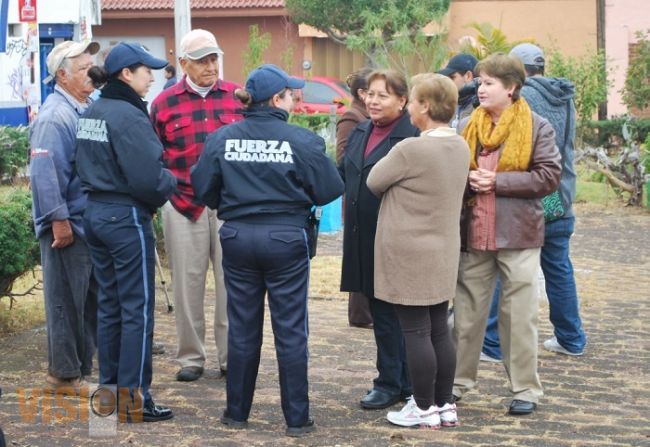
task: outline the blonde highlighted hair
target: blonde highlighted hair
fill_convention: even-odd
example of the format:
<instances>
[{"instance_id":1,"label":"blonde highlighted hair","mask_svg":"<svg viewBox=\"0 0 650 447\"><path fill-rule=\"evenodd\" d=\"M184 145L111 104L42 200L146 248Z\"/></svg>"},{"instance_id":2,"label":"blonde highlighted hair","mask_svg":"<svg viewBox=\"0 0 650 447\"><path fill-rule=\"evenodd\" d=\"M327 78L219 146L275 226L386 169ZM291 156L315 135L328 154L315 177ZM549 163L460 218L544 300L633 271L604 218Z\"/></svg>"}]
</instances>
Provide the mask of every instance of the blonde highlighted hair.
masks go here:
<instances>
[{"instance_id":1,"label":"blonde highlighted hair","mask_svg":"<svg viewBox=\"0 0 650 447\"><path fill-rule=\"evenodd\" d=\"M428 115L433 121L440 122L449 122L453 117L456 110L458 99L458 89L452 80L442 74L425 73L414 75L411 79L411 101L415 101L428 104Z\"/></svg>"}]
</instances>

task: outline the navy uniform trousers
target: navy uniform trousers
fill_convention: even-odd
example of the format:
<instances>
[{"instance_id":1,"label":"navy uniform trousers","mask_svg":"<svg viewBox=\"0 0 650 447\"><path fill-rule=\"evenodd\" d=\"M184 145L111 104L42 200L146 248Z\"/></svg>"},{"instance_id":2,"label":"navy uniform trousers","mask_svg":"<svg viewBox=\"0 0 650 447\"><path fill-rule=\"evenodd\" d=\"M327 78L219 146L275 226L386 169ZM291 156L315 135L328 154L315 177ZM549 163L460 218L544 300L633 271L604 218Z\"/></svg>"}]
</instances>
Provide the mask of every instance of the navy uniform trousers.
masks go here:
<instances>
[{"instance_id":1,"label":"navy uniform trousers","mask_svg":"<svg viewBox=\"0 0 650 447\"><path fill-rule=\"evenodd\" d=\"M282 408L287 425L293 427L304 425L309 419L308 376L308 328L307 303L309 272L309 262L306 232L302 227L280 224L248 223L228 221L219 230L223 254L222 262L227 293L227 310L229 322L228 343L227 415L236 421L246 421L249 416L256 384L263 336L264 298L267 291L279 371Z\"/></svg>"},{"instance_id":2,"label":"navy uniform trousers","mask_svg":"<svg viewBox=\"0 0 650 447\"><path fill-rule=\"evenodd\" d=\"M140 207L123 204L97 202L89 199L84 215L84 226L99 289L98 300L98 329L97 346L100 384L117 385L119 391L128 390L134 400L139 393L145 402L151 399L149 389L152 379L152 358L151 347L154 323L154 304L155 247L151 213Z\"/></svg>"}]
</instances>

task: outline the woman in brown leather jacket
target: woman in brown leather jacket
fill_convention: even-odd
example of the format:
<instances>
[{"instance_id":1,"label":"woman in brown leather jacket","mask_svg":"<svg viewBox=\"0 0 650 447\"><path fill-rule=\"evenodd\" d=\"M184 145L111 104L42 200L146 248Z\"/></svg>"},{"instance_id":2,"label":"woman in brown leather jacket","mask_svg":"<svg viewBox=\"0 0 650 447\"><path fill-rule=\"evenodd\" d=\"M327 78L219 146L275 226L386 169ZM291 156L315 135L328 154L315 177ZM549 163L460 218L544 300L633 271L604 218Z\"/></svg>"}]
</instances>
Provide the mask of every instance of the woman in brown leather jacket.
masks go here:
<instances>
[{"instance_id":1,"label":"woman in brown leather jacket","mask_svg":"<svg viewBox=\"0 0 650 447\"><path fill-rule=\"evenodd\" d=\"M465 204L463 237L466 249L461 255L454 308L455 312L454 334L457 340L457 364L453 392L457 400L476 386L477 370L488 313L497 275L501 277L502 293L499 309L499 328L503 352L503 362L510 381L510 390L513 396L508 413L517 415L533 413L543 392L537 371L538 309L537 276L541 248L544 237L544 222L541 198L558 188L561 169L559 152L556 146L553 128L546 120L533 113L520 92L526 77L524 68L519 59L496 53L475 66L480 78L478 93L480 104L468 120L460 123L459 130L470 147L470 172L468 182L469 189Z\"/></svg>"}]
</instances>

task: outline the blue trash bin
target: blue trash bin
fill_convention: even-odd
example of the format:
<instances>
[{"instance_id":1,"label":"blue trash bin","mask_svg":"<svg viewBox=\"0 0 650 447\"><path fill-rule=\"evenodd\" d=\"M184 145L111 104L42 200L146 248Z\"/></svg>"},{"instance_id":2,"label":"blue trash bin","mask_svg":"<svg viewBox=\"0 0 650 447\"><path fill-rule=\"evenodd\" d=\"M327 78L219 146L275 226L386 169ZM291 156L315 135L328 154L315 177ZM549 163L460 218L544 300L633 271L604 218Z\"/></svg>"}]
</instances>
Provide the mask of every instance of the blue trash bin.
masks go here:
<instances>
[{"instance_id":1,"label":"blue trash bin","mask_svg":"<svg viewBox=\"0 0 650 447\"><path fill-rule=\"evenodd\" d=\"M342 215L342 198L340 197L322 207L322 212L319 230L322 233L335 233L341 230L342 224L341 213Z\"/></svg>"}]
</instances>

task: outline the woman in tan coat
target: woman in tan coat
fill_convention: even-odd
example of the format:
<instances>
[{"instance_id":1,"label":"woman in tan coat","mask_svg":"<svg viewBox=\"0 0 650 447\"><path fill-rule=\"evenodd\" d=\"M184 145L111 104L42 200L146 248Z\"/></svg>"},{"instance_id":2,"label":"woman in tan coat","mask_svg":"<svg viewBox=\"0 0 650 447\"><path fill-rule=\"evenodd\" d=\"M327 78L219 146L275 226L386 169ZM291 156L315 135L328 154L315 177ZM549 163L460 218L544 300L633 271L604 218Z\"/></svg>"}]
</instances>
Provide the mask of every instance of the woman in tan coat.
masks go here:
<instances>
[{"instance_id":1,"label":"woman in tan coat","mask_svg":"<svg viewBox=\"0 0 650 447\"><path fill-rule=\"evenodd\" d=\"M394 304L405 339L408 366L414 394L401 411L387 413L389 422L404 426L420 425L434 428L458 425L452 390L456 358L455 349L447 324L448 302L455 294L460 248L460 214L469 165L469 152L467 144L448 124L454 114L459 93L453 82L444 76L435 74L423 74L414 77L408 107L411 121L421 132L421 136L404 140L375 165L366 182L371 191L382 199L375 242L375 297Z\"/></svg>"}]
</instances>

